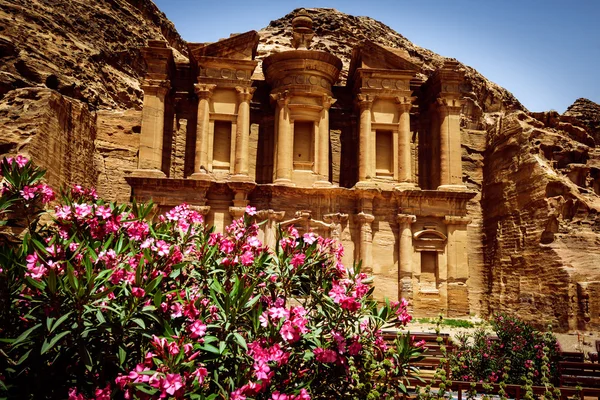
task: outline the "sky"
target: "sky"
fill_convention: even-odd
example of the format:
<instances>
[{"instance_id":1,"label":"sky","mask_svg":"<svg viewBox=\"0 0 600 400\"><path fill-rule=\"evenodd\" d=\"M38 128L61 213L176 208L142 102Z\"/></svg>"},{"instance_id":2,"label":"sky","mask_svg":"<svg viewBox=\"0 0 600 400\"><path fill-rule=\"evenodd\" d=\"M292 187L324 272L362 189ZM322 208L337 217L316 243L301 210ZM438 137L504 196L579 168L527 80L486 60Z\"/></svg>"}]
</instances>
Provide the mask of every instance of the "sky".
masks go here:
<instances>
[{"instance_id":1,"label":"sky","mask_svg":"<svg viewBox=\"0 0 600 400\"><path fill-rule=\"evenodd\" d=\"M152 0L174 24L183 39L190 42L212 42L235 33L257 30L267 26L271 20L278 19L299 7L312 8L318 7L333 8L350 15L371 17L389 26L415 44L473 67L490 80L509 90L531 111L555 110L562 113L578 98L583 97L600 104L600 0L361 0L330 0L326 1L306 0Z\"/></svg>"}]
</instances>

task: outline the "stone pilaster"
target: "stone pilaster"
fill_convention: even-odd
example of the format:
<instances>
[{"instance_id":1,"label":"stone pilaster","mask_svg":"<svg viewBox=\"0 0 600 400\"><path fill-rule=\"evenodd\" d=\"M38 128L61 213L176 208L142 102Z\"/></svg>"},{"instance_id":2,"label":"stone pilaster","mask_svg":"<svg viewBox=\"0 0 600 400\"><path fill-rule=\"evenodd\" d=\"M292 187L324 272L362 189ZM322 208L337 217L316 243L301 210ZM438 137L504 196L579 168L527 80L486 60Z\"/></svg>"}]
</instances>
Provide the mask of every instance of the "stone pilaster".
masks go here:
<instances>
[{"instance_id":1,"label":"stone pilaster","mask_svg":"<svg viewBox=\"0 0 600 400\"><path fill-rule=\"evenodd\" d=\"M469 277L468 255L467 246L468 241L467 234L467 226L471 221L470 217L454 216L446 216L444 222L447 226L447 275L448 289L447 293L448 303L448 316L461 316L468 315L470 309L469 302L467 281Z\"/></svg>"},{"instance_id":2,"label":"stone pilaster","mask_svg":"<svg viewBox=\"0 0 600 400\"><path fill-rule=\"evenodd\" d=\"M329 157L330 137L329 126L329 108L337 101L330 96L324 95L322 99L322 108L320 117L318 135L318 144L317 142L318 149L317 153L318 157L316 171L320 179L313 185L318 187L327 186L331 186L329 179L330 160Z\"/></svg>"},{"instance_id":3,"label":"stone pilaster","mask_svg":"<svg viewBox=\"0 0 600 400\"><path fill-rule=\"evenodd\" d=\"M216 84L195 84L195 92L198 97L197 125L194 170L194 174L190 177L195 178L206 178L206 175L209 171L208 161L209 143L210 99L216 87Z\"/></svg>"},{"instance_id":4,"label":"stone pilaster","mask_svg":"<svg viewBox=\"0 0 600 400\"><path fill-rule=\"evenodd\" d=\"M144 92L144 101L143 106L141 132L138 161L138 169L132 173L132 176L149 177L164 177L166 176L162 169L163 147L165 112L165 102L167 94L170 89L170 82L167 80L158 80L148 79L142 82L142 88Z\"/></svg>"},{"instance_id":5,"label":"stone pilaster","mask_svg":"<svg viewBox=\"0 0 600 400\"><path fill-rule=\"evenodd\" d=\"M461 138L460 127L460 115L462 104L461 100L446 98L437 98L437 107L440 126L440 185L438 190L466 190L466 186L462 182Z\"/></svg>"},{"instance_id":6,"label":"stone pilaster","mask_svg":"<svg viewBox=\"0 0 600 400\"><path fill-rule=\"evenodd\" d=\"M413 246L413 238L411 225L416 221L416 216L408 214L397 214L397 221L399 225L399 234L398 261L399 281L398 294L399 298L405 297L412 304L413 297L412 282L413 268L412 270Z\"/></svg>"},{"instance_id":7,"label":"stone pilaster","mask_svg":"<svg viewBox=\"0 0 600 400\"><path fill-rule=\"evenodd\" d=\"M288 106L290 98L286 92L282 93L272 94L271 98L276 101L277 105L277 148L275 156L276 157L275 184L294 186L292 181L293 161L293 133L290 126L289 110Z\"/></svg>"},{"instance_id":8,"label":"stone pilaster","mask_svg":"<svg viewBox=\"0 0 600 400\"><path fill-rule=\"evenodd\" d=\"M413 180L411 141L410 120L410 110L412 106L413 97L398 97L397 101L399 112L398 154L398 178L399 186L407 186L407 188L415 188L415 184Z\"/></svg>"},{"instance_id":9,"label":"stone pilaster","mask_svg":"<svg viewBox=\"0 0 600 400\"><path fill-rule=\"evenodd\" d=\"M283 219L285 215L285 211L280 211L278 212L271 209L267 210L261 210L257 212L257 216L259 219L266 220L262 226L263 236L263 244L272 250L276 250L275 249L277 238L277 229L279 224Z\"/></svg>"},{"instance_id":10,"label":"stone pilaster","mask_svg":"<svg viewBox=\"0 0 600 400\"><path fill-rule=\"evenodd\" d=\"M358 181L363 182L373 177L374 167L371 165L376 161L371 159L371 140L372 133L371 130L371 109L373 102L372 96L360 94L358 95L360 114L359 141L358 162Z\"/></svg>"},{"instance_id":11,"label":"stone pilaster","mask_svg":"<svg viewBox=\"0 0 600 400\"><path fill-rule=\"evenodd\" d=\"M239 86L236 87L238 98L238 107L235 156L234 173L247 178L249 171L249 146L250 124L250 101L256 88Z\"/></svg>"},{"instance_id":12,"label":"stone pilaster","mask_svg":"<svg viewBox=\"0 0 600 400\"><path fill-rule=\"evenodd\" d=\"M360 227L360 243L359 252L362 263L362 271L368 273L372 272L373 267L372 256L372 242L373 238L372 231L372 224L374 220L374 215L361 212L355 216Z\"/></svg>"}]
</instances>

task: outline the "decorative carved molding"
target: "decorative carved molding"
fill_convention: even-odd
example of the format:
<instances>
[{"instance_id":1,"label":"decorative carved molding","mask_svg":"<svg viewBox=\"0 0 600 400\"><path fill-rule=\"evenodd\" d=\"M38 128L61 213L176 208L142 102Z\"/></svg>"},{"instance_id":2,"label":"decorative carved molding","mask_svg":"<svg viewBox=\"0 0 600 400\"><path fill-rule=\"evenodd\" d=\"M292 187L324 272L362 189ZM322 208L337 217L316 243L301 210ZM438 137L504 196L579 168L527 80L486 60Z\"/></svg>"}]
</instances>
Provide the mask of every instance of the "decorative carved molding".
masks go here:
<instances>
[{"instance_id":1,"label":"decorative carved molding","mask_svg":"<svg viewBox=\"0 0 600 400\"><path fill-rule=\"evenodd\" d=\"M240 86L236 86L235 88L237 92L238 100L241 102L248 102L251 100L256 89L255 87Z\"/></svg>"},{"instance_id":2,"label":"decorative carved molding","mask_svg":"<svg viewBox=\"0 0 600 400\"><path fill-rule=\"evenodd\" d=\"M251 75L252 71L239 69L223 68L199 67L198 77L203 78L227 79L232 80L242 80L247 81L251 79Z\"/></svg>"},{"instance_id":3,"label":"decorative carved molding","mask_svg":"<svg viewBox=\"0 0 600 400\"><path fill-rule=\"evenodd\" d=\"M281 108L287 107L289 103L291 97L288 91L287 90L282 92L270 94L270 97L272 101L277 102L278 106Z\"/></svg>"},{"instance_id":4,"label":"decorative carved molding","mask_svg":"<svg viewBox=\"0 0 600 400\"><path fill-rule=\"evenodd\" d=\"M163 97L167 94L171 87L171 82L168 80L144 79L141 84L141 88L144 92L145 95L150 95Z\"/></svg>"},{"instance_id":5,"label":"decorative carved molding","mask_svg":"<svg viewBox=\"0 0 600 400\"><path fill-rule=\"evenodd\" d=\"M371 95L365 94L358 94L357 97L359 106L361 111L365 110L370 110L375 99L375 97Z\"/></svg>"},{"instance_id":6,"label":"decorative carved molding","mask_svg":"<svg viewBox=\"0 0 600 400\"><path fill-rule=\"evenodd\" d=\"M463 216L445 216L444 221L445 225L467 225L473 220L469 217Z\"/></svg>"},{"instance_id":7,"label":"decorative carved molding","mask_svg":"<svg viewBox=\"0 0 600 400\"><path fill-rule=\"evenodd\" d=\"M397 217L397 222L400 224L409 224L409 225L415 222L416 222L416 217L415 215L407 214L398 214Z\"/></svg>"}]
</instances>

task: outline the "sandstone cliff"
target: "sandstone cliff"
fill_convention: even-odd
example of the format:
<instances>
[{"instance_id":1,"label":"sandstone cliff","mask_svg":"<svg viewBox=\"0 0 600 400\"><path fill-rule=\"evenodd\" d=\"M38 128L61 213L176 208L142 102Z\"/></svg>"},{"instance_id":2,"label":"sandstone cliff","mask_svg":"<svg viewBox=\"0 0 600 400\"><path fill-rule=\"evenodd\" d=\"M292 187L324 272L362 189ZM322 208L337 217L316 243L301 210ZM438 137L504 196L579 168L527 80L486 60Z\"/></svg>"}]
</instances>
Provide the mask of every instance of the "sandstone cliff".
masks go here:
<instances>
[{"instance_id":1,"label":"sandstone cliff","mask_svg":"<svg viewBox=\"0 0 600 400\"><path fill-rule=\"evenodd\" d=\"M600 302L591 300L600 297L600 222L598 218L600 185L600 153L595 146L600 137L600 105L580 98L562 116L555 112L530 114L509 92L488 80L472 68L461 64L467 79L462 88L466 103L462 122L463 178L468 187L478 193L469 205L470 286L477 295L471 309L482 315L501 309L517 313L528 320L540 323L552 322L560 329L600 329ZM136 167L141 117L140 107L142 96L139 83L145 69L139 50L149 38L167 40L174 49L178 60L185 61L187 47L166 17L148 0L115 0L93 1L44 0L18 1L0 0L0 155L18 152L27 153L49 170L50 183L57 185L79 182L96 186L103 197L123 201L129 200L130 189L123 177ZM420 76L423 80L446 59L416 45L388 27L368 17L355 17L330 9L309 9L316 31L313 48L328 51L342 59L345 67L339 83L345 81L352 48L364 39L406 51L422 67ZM290 47L291 13L260 31L259 58ZM262 76L259 68L254 77Z\"/></svg>"}]
</instances>

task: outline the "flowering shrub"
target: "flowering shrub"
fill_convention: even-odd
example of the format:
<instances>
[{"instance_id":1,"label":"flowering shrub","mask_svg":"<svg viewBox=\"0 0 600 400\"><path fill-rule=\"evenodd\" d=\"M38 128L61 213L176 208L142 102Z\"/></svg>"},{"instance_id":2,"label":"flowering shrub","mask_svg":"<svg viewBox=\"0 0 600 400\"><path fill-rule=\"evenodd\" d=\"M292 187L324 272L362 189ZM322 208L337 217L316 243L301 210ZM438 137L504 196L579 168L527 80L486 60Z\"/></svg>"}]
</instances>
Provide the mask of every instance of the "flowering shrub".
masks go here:
<instances>
[{"instance_id":1,"label":"flowering shrub","mask_svg":"<svg viewBox=\"0 0 600 400\"><path fill-rule=\"evenodd\" d=\"M557 365L559 348L555 336L550 333L545 334L536 330L530 325L514 317L503 314L497 314L491 321L492 326L499 340L492 340L482 328L478 329L474 333L458 335L458 341L456 351L450 357L452 377L455 380L497 383L501 381L511 384L522 384L524 378L531 374L532 385L540 385L543 379L542 371L548 375L548 381L557 381Z\"/></svg>"},{"instance_id":2,"label":"flowering shrub","mask_svg":"<svg viewBox=\"0 0 600 400\"><path fill-rule=\"evenodd\" d=\"M301 235L292 227L282 233L275 250L269 250L259 241L254 208L248 207L243 218L234 221L222 235L204 225L202 216L185 204L154 218L152 205L118 205L100 200L94 190L76 186L63 193L50 224L40 228L36 223L40 204L52 200L51 191L41 182L42 172L23 159L3 160L4 184L1 201L8 201L5 211L18 202L30 229L19 243L0 248L2 298L0 304L0 389L15 398L126 399L184 398L197 399L261 399L292 400L344 398L391 398L402 385L396 382L414 371L409 362L419 357L422 350L407 337L399 337L394 346L387 346L380 333L384 324L405 325L410 319L404 301L378 307L370 297L373 289L359 266L348 268L341 263L342 245L312 233Z\"/></svg>"}]
</instances>

